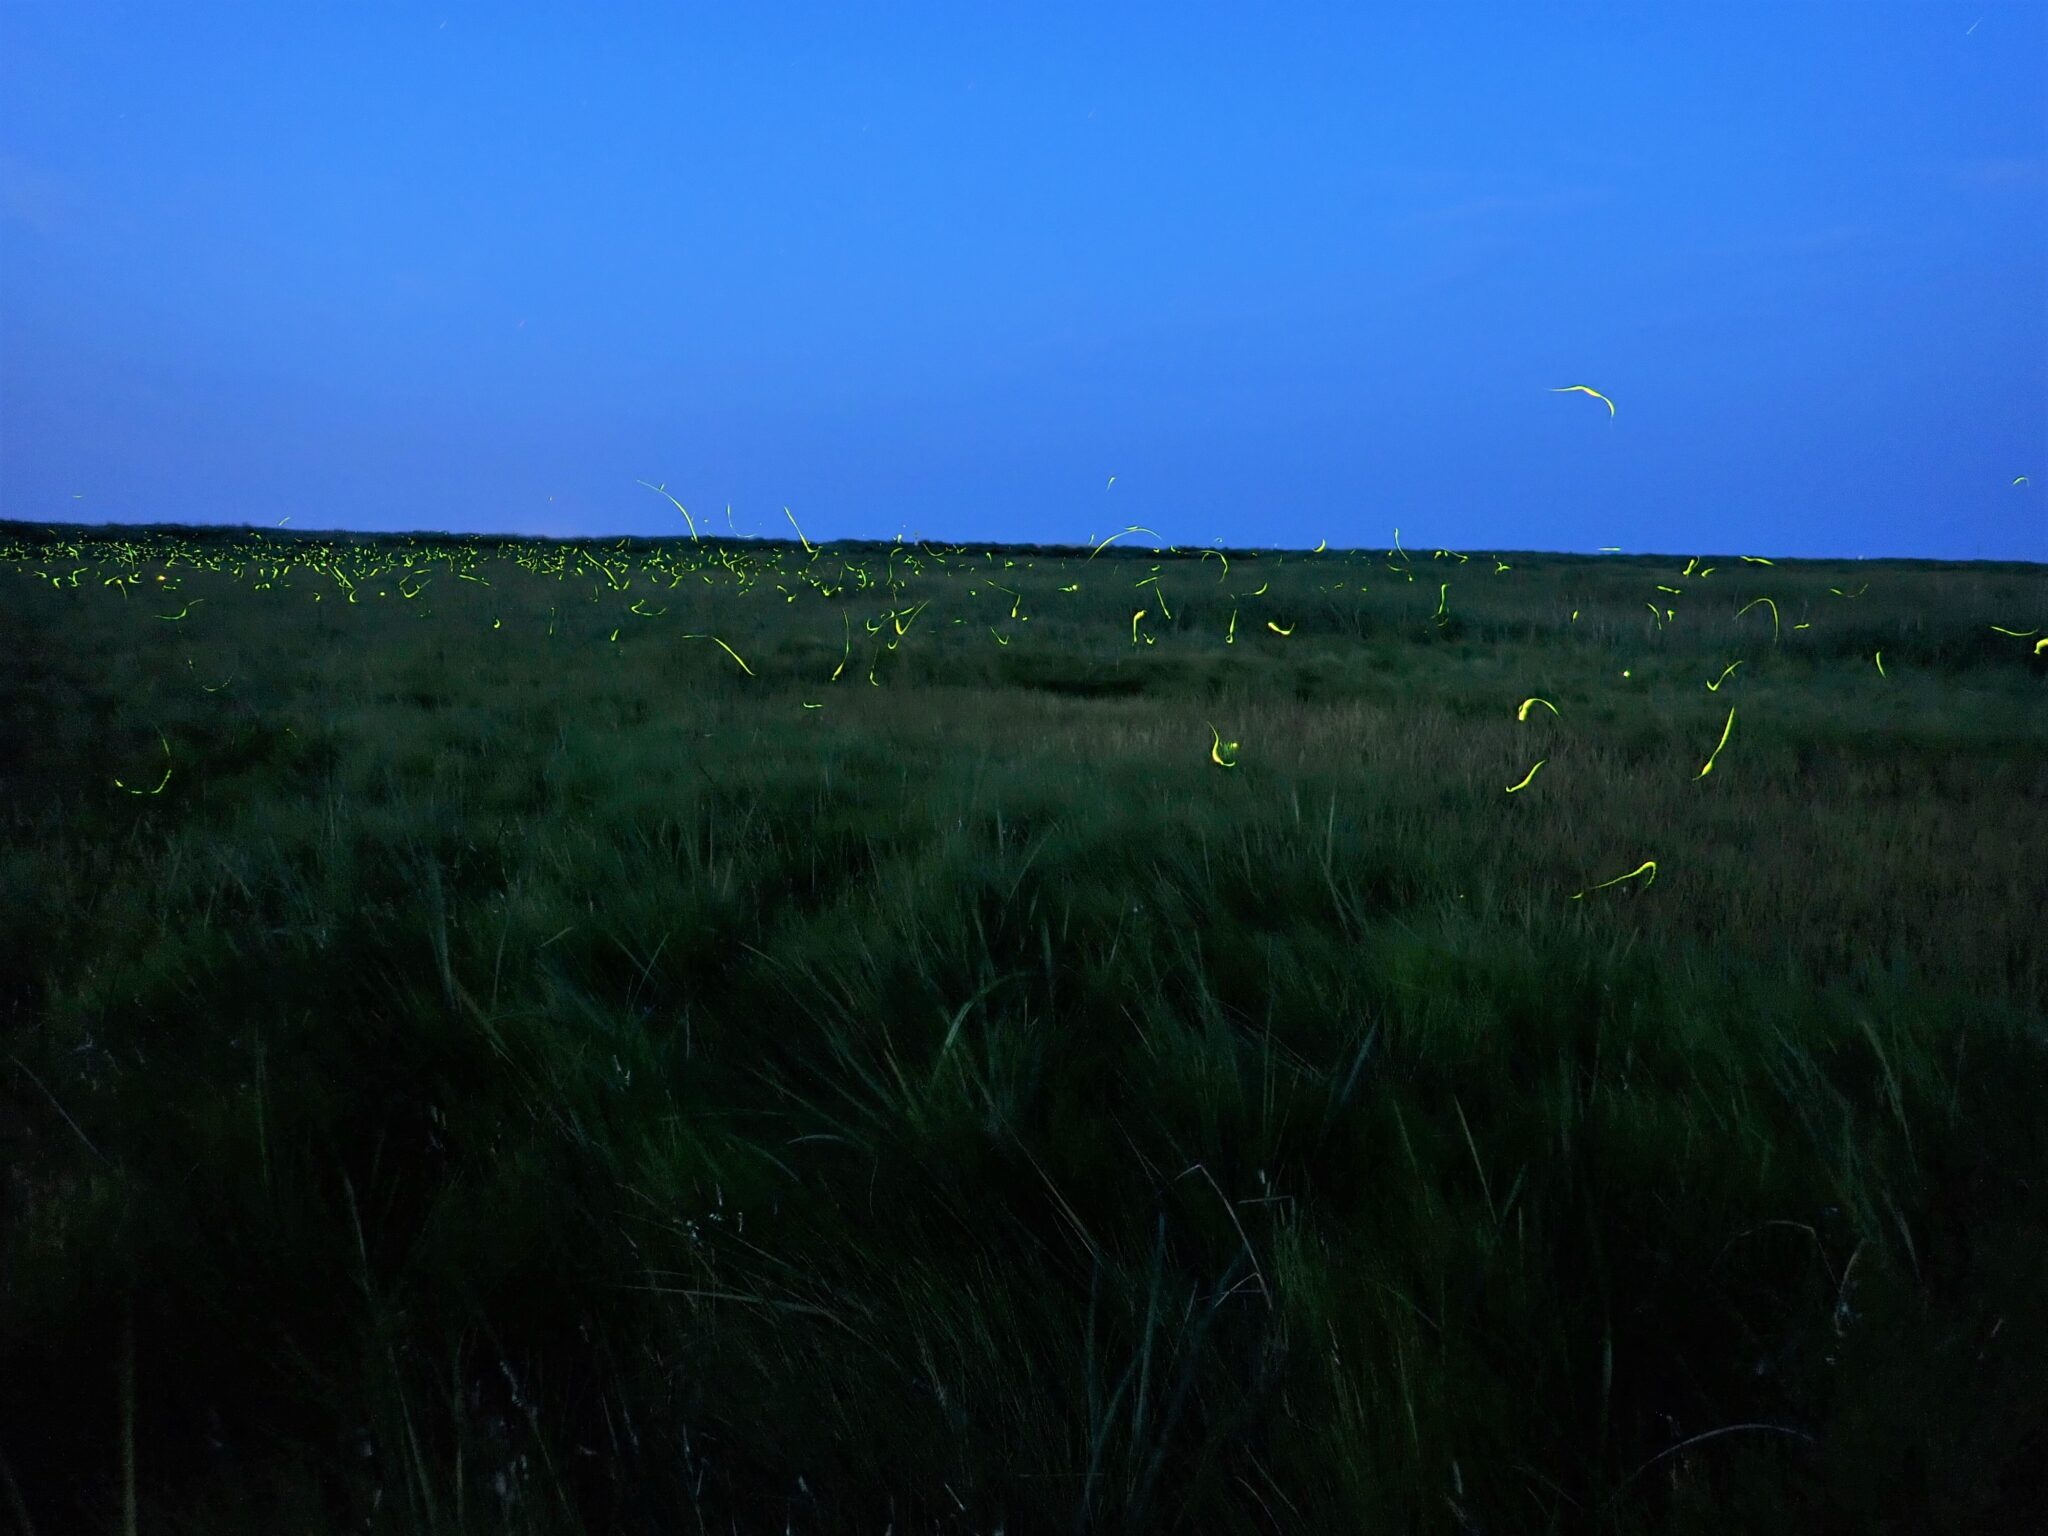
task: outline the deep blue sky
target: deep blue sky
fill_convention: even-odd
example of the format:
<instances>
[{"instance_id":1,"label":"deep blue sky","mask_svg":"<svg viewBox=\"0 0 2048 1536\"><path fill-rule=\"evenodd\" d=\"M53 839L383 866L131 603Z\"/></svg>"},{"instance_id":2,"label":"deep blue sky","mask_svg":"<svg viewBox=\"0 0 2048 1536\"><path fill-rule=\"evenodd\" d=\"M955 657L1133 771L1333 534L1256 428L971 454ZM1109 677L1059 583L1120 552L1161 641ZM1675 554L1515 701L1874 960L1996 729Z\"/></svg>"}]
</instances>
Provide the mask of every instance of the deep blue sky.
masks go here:
<instances>
[{"instance_id":1,"label":"deep blue sky","mask_svg":"<svg viewBox=\"0 0 2048 1536\"><path fill-rule=\"evenodd\" d=\"M585 534L681 531L681 518L636 479L665 482L710 531L788 536L787 505L810 536L1077 540L1139 522L1182 544L1435 545L2048 560L2048 6L2006 0L1737 4L1244 5L596 6L0 3L0 517Z\"/></svg>"}]
</instances>

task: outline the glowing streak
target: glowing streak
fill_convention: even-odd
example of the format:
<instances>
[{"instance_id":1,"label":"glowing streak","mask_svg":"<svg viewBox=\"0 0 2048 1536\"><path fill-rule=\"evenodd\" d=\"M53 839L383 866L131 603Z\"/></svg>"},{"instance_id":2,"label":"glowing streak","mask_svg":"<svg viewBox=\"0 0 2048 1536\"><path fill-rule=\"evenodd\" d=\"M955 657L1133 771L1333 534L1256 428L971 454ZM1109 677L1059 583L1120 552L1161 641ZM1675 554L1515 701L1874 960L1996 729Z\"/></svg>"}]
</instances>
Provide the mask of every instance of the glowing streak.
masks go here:
<instances>
[{"instance_id":1,"label":"glowing streak","mask_svg":"<svg viewBox=\"0 0 2048 1536\"><path fill-rule=\"evenodd\" d=\"M819 709L823 707L822 703L803 702L802 707L806 709Z\"/></svg>"},{"instance_id":2,"label":"glowing streak","mask_svg":"<svg viewBox=\"0 0 2048 1536\"><path fill-rule=\"evenodd\" d=\"M1779 629L1779 621L1778 612L1773 601L1767 597L1761 597L1748 604L1738 611L1738 618L1759 603L1769 606L1773 617L1774 629L1774 643L1778 637Z\"/></svg>"},{"instance_id":3,"label":"glowing streak","mask_svg":"<svg viewBox=\"0 0 2048 1536\"><path fill-rule=\"evenodd\" d=\"M665 496L684 517L694 543L699 541L693 522L683 505L665 490L665 483L661 486L656 486L639 479L638 483Z\"/></svg>"},{"instance_id":4,"label":"glowing streak","mask_svg":"<svg viewBox=\"0 0 2048 1536\"><path fill-rule=\"evenodd\" d=\"M2040 655L2048 650L2048 638L2042 638L2033 649L2033 654Z\"/></svg>"},{"instance_id":5,"label":"glowing streak","mask_svg":"<svg viewBox=\"0 0 2048 1536\"><path fill-rule=\"evenodd\" d=\"M1440 622L1444 619L1446 612L1448 583L1443 583L1440 588L1440 602L1439 607L1434 617Z\"/></svg>"},{"instance_id":6,"label":"glowing streak","mask_svg":"<svg viewBox=\"0 0 2048 1536\"><path fill-rule=\"evenodd\" d=\"M1741 556L1739 558L1746 562L1770 565L1775 564L1771 560L1760 557Z\"/></svg>"},{"instance_id":7,"label":"glowing streak","mask_svg":"<svg viewBox=\"0 0 2048 1536\"><path fill-rule=\"evenodd\" d=\"M1512 793L1517 792L1528 785L1535 775L1537 771L1548 760L1539 760L1528 772L1521 782L1507 788L1506 793Z\"/></svg>"},{"instance_id":8,"label":"glowing streak","mask_svg":"<svg viewBox=\"0 0 2048 1536\"><path fill-rule=\"evenodd\" d=\"M1874 658L1876 665L1881 677L1886 675L1882 665L1881 650L1874 653Z\"/></svg>"},{"instance_id":9,"label":"glowing streak","mask_svg":"<svg viewBox=\"0 0 2048 1536\"><path fill-rule=\"evenodd\" d=\"M785 507L785 513L791 523L793 528L798 532L800 541L807 553L815 555L817 551L807 541L789 508Z\"/></svg>"},{"instance_id":10,"label":"glowing streak","mask_svg":"<svg viewBox=\"0 0 2048 1536\"><path fill-rule=\"evenodd\" d=\"M1079 591L1079 583L1074 583L1060 589L1064 593L1071 593Z\"/></svg>"},{"instance_id":11,"label":"glowing streak","mask_svg":"<svg viewBox=\"0 0 2048 1536\"><path fill-rule=\"evenodd\" d=\"M1263 595L1268 589L1270 585L1270 580L1261 584L1263 585L1250 595L1254 596Z\"/></svg>"},{"instance_id":12,"label":"glowing streak","mask_svg":"<svg viewBox=\"0 0 2048 1536\"><path fill-rule=\"evenodd\" d=\"M1135 612L1132 619L1132 645L1138 644L1138 623L1148 610L1140 609Z\"/></svg>"},{"instance_id":13,"label":"glowing streak","mask_svg":"<svg viewBox=\"0 0 2048 1536\"><path fill-rule=\"evenodd\" d=\"M1233 609L1226 635L1226 644L1234 644L1234 632L1238 609Z\"/></svg>"},{"instance_id":14,"label":"glowing streak","mask_svg":"<svg viewBox=\"0 0 2048 1536\"><path fill-rule=\"evenodd\" d=\"M998 634L992 626L989 631L999 645L1006 646L1010 643L1008 639Z\"/></svg>"},{"instance_id":15,"label":"glowing streak","mask_svg":"<svg viewBox=\"0 0 2048 1536\"><path fill-rule=\"evenodd\" d=\"M1283 629L1276 622L1269 620L1266 625L1272 632L1284 636L1290 636L1294 630L1294 626Z\"/></svg>"},{"instance_id":16,"label":"glowing streak","mask_svg":"<svg viewBox=\"0 0 2048 1536\"><path fill-rule=\"evenodd\" d=\"M1631 879L1647 870L1650 876L1645 882L1645 887L1654 883L1657 866L1655 860L1646 860L1641 866L1625 875L1589 888L1591 890L1601 889ZM1581 899L1586 892L1574 894L1573 899Z\"/></svg>"},{"instance_id":17,"label":"glowing streak","mask_svg":"<svg viewBox=\"0 0 2048 1536\"><path fill-rule=\"evenodd\" d=\"M2039 629L2022 632L1993 625L1991 629L1999 633L2014 637L2022 638L2031 637L2039 633Z\"/></svg>"},{"instance_id":18,"label":"glowing streak","mask_svg":"<svg viewBox=\"0 0 2048 1536\"><path fill-rule=\"evenodd\" d=\"M1738 661L1729 665L1718 680L1706 684L1707 691L1717 692L1722 683L1726 681L1729 675L1743 663Z\"/></svg>"},{"instance_id":19,"label":"glowing streak","mask_svg":"<svg viewBox=\"0 0 2048 1536\"><path fill-rule=\"evenodd\" d=\"M1241 744L1236 741L1224 742L1211 722L1212 738L1212 761L1225 768L1233 768L1237 765L1234 758ZM1228 760L1222 755L1227 750L1232 756L1232 760Z\"/></svg>"},{"instance_id":20,"label":"glowing streak","mask_svg":"<svg viewBox=\"0 0 2048 1536\"><path fill-rule=\"evenodd\" d=\"M711 638L733 658L749 676L754 676L751 669L739 655L719 637L707 635L693 634L684 636L684 638Z\"/></svg>"},{"instance_id":21,"label":"glowing streak","mask_svg":"<svg viewBox=\"0 0 2048 1536\"><path fill-rule=\"evenodd\" d=\"M850 619L843 610L842 615L843 625L845 629L845 647L841 662L834 672L831 680L835 682L850 658Z\"/></svg>"},{"instance_id":22,"label":"glowing streak","mask_svg":"<svg viewBox=\"0 0 2048 1536\"><path fill-rule=\"evenodd\" d=\"M170 753L167 742L159 730L159 736L166 758L166 767L163 777L155 788L146 790L131 788L118 778L114 778L115 785L134 795L155 795L161 793L171 775Z\"/></svg>"},{"instance_id":23,"label":"glowing streak","mask_svg":"<svg viewBox=\"0 0 2048 1536\"><path fill-rule=\"evenodd\" d=\"M1695 778L1702 779L1710 772L1720 752L1725 745L1731 731L1735 712L1731 707L1721 739L1705 764Z\"/></svg>"},{"instance_id":24,"label":"glowing streak","mask_svg":"<svg viewBox=\"0 0 2048 1536\"><path fill-rule=\"evenodd\" d=\"M1159 578L1155 576L1149 576L1134 583L1134 587L1149 584L1155 584L1155 593L1161 600L1163 614L1170 620L1172 616L1163 599L1163 589L1159 589L1157 585Z\"/></svg>"},{"instance_id":25,"label":"glowing streak","mask_svg":"<svg viewBox=\"0 0 2048 1536\"><path fill-rule=\"evenodd\" d=\"M2015 477L2011 484L2016 486L2030 483L2028 475L2020 475Z\"/></svg>"},{"instance_id":26,"label":"glowing streak","mask_svg":"<svg viewBox=\"0 0 2048 1536\"><path fill-rule=\"evenodd\" d=\"M1093 558L1114 539L1123 537L1127 534L1140 532L1151 533L1155 537L1162 537L1153 530L1136 526L1132 526L1110 536L1094 547L1089 558Z\"/></svg>"},{"instance_id":27,"label":"glowing streak","mask_svg":"<svg viewBox=\"0 0 2048 1536\"><path fill-rule=\"evenodd\" d=\"M1532 696L1521 703L1517 715L1518 721L1525 721L1530 707L1535 704L1543 704L1546 708L1550 708L1554 716L1559 714L1555 706L1547 700Z\"/></svg>"},{"instance_id":28,"label":"glowing streak","mask_svg":"<svg viewBox=\"0 0 2048 1536\"><path fill-rule=\"evenodd\" d=\"M1549 392L1577 392L1584 393L1606 404L1612 420L1615 414L1615 408L1613 402L1600 392L1588 386L1580 385L1575 385L1555 388Z\"/></svg>"},{"instance_id":29,"label":"glowing streak","mask_svg":"<svg viewBox=\"0 0 2048 1536\"><path fill-rule=\"evenodd\" d=\"M1311 553L1320 553L1325 551L1327 547L1327 540L1325 537Z\"/></svg>"},{"instance_id":30,"label":"glowing streak","mask_svg":"<svg viewBox=\"0 0 2048 1536\"><path fill-rule=\"evenodd\" d=\"M1113 485L1117 475L1111 474L1108 478L1105 488L1106 490Z\"/></svg>"},{"instance_id":31,"label":"glowing streak","mask_svg":"<svg viewBox=\"0 0 2048 1536\"><path fill-rule=\"evenodd\" d=\"M167 621L177 621L185 619L190 612L190 607L199 602L203 602L204 598L192 600L178 615L157 615L159 619Z\"/></svg>"}]
</instances>

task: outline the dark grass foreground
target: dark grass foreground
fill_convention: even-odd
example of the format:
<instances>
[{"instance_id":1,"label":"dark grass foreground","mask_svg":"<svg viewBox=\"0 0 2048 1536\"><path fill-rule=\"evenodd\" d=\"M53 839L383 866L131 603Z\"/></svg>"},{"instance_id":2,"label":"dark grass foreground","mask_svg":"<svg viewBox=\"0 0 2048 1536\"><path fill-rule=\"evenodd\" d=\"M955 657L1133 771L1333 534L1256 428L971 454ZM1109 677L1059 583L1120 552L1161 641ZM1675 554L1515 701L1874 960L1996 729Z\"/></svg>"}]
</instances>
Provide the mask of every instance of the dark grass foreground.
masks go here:
<instances>
[{"instance_id":1,"label":"dark grass foreground","mask_svg":"<svg viewBox=\"0 0 2048 1536\"><path fill-rule=\"evenodd\" d=\"M2048 1508L2048 945L2048 661L2032 651L2048 610L2041 568L1779 563L1525 556L1158 554L743 544L512 545L30 529L0 530L0 1159L7 1166L0 1303L0 1526L45 1532L2015 1531Z\"/></svg>"}]
</instances>

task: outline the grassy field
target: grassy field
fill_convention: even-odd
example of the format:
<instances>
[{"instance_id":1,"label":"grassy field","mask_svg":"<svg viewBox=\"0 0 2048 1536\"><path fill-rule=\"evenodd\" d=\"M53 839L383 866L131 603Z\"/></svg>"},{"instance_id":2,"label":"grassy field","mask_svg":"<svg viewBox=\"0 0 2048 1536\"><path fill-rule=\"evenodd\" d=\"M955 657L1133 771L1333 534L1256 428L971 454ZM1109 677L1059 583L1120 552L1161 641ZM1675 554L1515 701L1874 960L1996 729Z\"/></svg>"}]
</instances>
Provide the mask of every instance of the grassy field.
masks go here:
<instances>
[{"instance_id":1,"label":"grassy field","mask_svg":"<svg viewBox=\"0 0 2048 1536\"><path fill-rule=\"evenodd\" d=\"M2043 567L1430 551L1170 551L1139 531L1100 549L327 537L281 531L52 529L0 524L0 1164L0 1524L37 1532L2011 1531L2048 1505L2048 660Z\"/></svg>"}]
</instances>

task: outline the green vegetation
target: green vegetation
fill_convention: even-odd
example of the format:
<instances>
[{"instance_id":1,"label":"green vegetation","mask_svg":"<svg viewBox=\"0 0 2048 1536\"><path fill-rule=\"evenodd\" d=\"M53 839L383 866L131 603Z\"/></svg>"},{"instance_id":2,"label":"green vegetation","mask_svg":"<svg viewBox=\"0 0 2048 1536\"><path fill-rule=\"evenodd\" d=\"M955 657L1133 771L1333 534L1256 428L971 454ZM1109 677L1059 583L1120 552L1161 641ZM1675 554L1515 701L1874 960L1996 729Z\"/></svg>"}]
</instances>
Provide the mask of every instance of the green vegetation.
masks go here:
<instances>
[{"instance_id":1,"label":"green vegetation","mask_svg":"<svg viewBox=\"0 0 2048 1536\"><path fill-rule=\"evenodd\" d=\"M628 540L596 545L0 526L0 1159L8 1166L0 1285L0 1528L217 1532L2006 1530L2048 1500L2048 1115L2048 713L2036 637L2048 619L2042 568L1521 554L1154 552L1143 535L1088 551Z\"/></svg>"}]
</instances>

